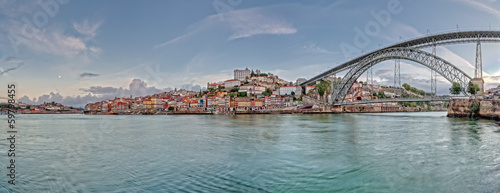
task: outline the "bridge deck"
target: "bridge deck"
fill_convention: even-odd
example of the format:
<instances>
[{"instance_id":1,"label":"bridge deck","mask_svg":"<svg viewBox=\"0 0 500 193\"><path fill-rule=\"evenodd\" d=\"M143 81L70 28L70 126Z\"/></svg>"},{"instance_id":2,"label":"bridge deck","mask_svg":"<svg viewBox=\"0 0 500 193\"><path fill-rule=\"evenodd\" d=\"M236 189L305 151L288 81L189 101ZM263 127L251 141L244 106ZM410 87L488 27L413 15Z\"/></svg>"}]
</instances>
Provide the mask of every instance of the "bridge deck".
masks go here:
<instances>
[{"instance_id":1,"label":"bridge deck","mask_svg":"<svg viewBox=\"0 0 500 193\"><path fill-rule=\"evenodd\" d=\"M337 103L332 106L351 105L360 104L379 103L384 103L403 102L424 102L443 101L448 101L452 98L450 97L437 97L433 98L399 98L383 99L367 100L359 101L347 102Z\"/></svg>"}]
</instances>

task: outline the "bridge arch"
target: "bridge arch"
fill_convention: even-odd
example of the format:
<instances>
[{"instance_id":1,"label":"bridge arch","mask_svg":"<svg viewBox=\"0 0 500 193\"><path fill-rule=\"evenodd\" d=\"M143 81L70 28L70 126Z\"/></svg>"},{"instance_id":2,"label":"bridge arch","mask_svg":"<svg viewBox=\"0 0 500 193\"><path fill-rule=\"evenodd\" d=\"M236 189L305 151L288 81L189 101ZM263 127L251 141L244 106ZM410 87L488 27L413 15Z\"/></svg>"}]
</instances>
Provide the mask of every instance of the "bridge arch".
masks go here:
<instances>
[{"instance_id":1,"label":"bridge arch","mask_svg":"<svg viewBox=\"0 0 500 193\"><path fill-rule=\"evenodd\" d=\"M453 32L433 35L422 37L399 43L380 49L382 50L394 48L406 47L416 49L429 48L427 47L455 44L475 43L479 42L486 43L500 43L500 31L493 31L471 31ZM345 63L317 75L309 79L301 84L301 86L311 85L320 80L343 71L350 70L353 66L357 66L360 62L371 55L380 51L381 50L376 50L378 51L371 52L353 59Z\"/></svg>"},{"instance_id":2,"label":"bridge arch","mask_svg":"<svg viewBox=\"0 0 500 193\"><path fill-rule=\"evenodd\" d=\"M449 81L452 82L456 82L460 84L462 88L462 93L468 97L466 90L468 83L473 79L461 70L445 60L431 53L412 48L404 47L391 47L374 52L366 56L353 66L331 93L332 99L332 104L339 103L343 101L356 80L367 70L371 67L381 62L389 60L398 59L413 61L434 70Z\"/></svg>"}]
</instances>

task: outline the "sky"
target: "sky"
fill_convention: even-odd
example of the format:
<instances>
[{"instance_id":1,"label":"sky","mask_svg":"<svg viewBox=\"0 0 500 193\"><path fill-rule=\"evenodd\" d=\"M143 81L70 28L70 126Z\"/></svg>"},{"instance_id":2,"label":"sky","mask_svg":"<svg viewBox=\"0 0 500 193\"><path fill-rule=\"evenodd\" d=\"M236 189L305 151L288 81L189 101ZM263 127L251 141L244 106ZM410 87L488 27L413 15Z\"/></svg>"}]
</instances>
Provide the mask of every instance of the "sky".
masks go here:
<instances>
[{"instance_id":1,"label":"sky","mask_svg":"<svg viewBox=\"0 0 500 193\"><path fill-rule=\"evenodd\" d=\"M470 30L500 30L500 0L381 0L377 1L345 0L310 0L306 1L290 0L193 0L189 1L173 0L151 0L147 1L115 0L100 1L96 0L35 0L31 1L13 0L0 0L0 81L4 88L0 89L0 103L7 97L7 84L16 83L16 97L22 101L34 104L53 101L72 106L83 106L88 103L121 96L137 96L157 93L177 88L183 88L197 91L206 87L207 82L218 82L233 78L233 69L258 69L278 75L285 80L294 81L299 78L310 78L364 53L397 43L432 34ZM436 54L473 76L476 44L464 44L438 47ZM483 69L487 88L495 87L500 84L500 44L486 44L482 45ZM421 65L402 60L401 74L402 82L430 92L430 71ZM373 69L375 83L383 85L393 85L394 61L388 61L376 65ZM438 83L438 94L447 94L451 84L440 76ZM355 36L359 31L370 34L368 42L356 43ZM355 46L358 52L345 52L345 45ZM382 19L373 16L389 12L389 16ZM363 75L360 80L367 79Z\"/></svg>"}]
</instances>

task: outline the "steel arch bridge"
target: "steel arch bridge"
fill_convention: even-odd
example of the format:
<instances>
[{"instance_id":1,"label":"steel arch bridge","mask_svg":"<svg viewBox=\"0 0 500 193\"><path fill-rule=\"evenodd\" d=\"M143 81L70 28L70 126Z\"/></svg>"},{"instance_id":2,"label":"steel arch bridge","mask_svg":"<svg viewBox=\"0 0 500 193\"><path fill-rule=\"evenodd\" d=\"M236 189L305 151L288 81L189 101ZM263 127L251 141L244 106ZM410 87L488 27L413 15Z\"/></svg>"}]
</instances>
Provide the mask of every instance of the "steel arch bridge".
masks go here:
<instances>
[{"instance_id":1,"label":"steel arch bridge","mask_svg":"<svg viewBox=\"0 0 500 193\"><path fill-rule=\"evenodd\" d=\"M304 82L300 86L310 85L329 76L336 74L343 71L349 70L348 74L346 75L333 91L332 96L332 102L342 102L354 82L358 77L370 67L383 61L394 59L403 59L413 61L424 65L434 70L446 78L449 82L458 82L465 89L464 81L468 82L472 79L462 71L443 59L438 57L433 54L419 50L419 49L444 45L454 44L477 43L500 43L500 31L465 31L463 32L457 32L447 33L423 37L400 43L368 53L322 73ZM465 90L462 91L466 94Z\"/></svg>"},{"instance_id":2,"label":"steel arch bridge","mask_svg":"<svg viewBox=\"0 0 500 193\"><path fill-rule=\"evenodd\" d=\"M462 87L464 93L467 93L465 89L472 78L462 71L450 63L445 60L430 53L424 51L411 48L395 47L397 48L389 48L377 51L369 55L358 62L356 66L352 67L335 89L333 92L333 101L343 101L354 83L367 69L379 63L387 60L400 59L407 60L419 63L439 73L449 81L459 83Z\"/></svg>"}]
</instances>

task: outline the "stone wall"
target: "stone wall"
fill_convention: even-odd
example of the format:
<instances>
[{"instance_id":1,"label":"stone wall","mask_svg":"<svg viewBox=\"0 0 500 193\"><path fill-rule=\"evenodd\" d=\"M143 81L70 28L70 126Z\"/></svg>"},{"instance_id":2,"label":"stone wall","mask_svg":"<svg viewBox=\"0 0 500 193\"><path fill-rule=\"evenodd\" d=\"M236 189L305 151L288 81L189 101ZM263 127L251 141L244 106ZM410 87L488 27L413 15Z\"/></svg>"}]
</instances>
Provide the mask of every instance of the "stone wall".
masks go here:
<instances>
[{"instance_id":1,"label":"stone wall","mask_svg":"<svg viewBox=\"0 0 500 193\"><path fill-rule=\"evenodd\" d=\"M448 112L448 117L472 117L473 115L469 111L471 107L474 102L479 102L480 106L480 110L479 111L478 116L482 118L500 120L500 100L495 100L475 99L451 99L449 103Z\"/></svg>"},{"instance_id":2,"label":"stone wall","mask_svg":"<svg viewBox=\"0 0 500 193\"><path fill-rule=\"evenodd\" d=\"M482 100L480 104L480 110L479 114L481 117L491 119L500 120L500 100Z\"/></svg>"}]
</instances>

